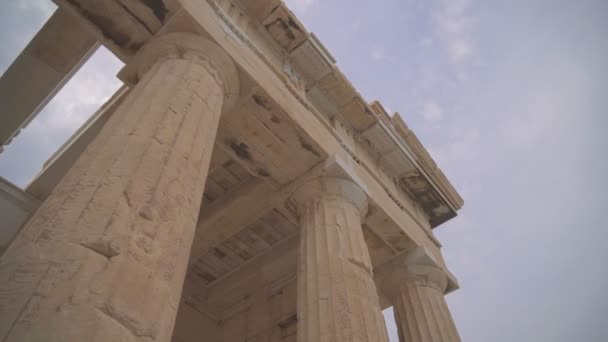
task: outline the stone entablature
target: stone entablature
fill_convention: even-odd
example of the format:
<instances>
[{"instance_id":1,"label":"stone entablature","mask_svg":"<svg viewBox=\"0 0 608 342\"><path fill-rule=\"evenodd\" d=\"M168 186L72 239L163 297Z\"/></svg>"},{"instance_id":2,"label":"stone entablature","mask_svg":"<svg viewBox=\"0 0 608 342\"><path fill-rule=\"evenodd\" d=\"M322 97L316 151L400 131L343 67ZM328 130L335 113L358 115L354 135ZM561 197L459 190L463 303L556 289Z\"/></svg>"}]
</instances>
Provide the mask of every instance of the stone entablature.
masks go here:
<instances>
[{"instance_id":1,"label":"stone entablature","mask_svg":"<svg viewBox=\"0 0 608 342\"><path fill-rule=\"evenodd\" d=\"M438 168L422 168L421 164L434 165L429 156L416 146L410 147L415 142L412 135L406 139L395 128L390 117L378 111L378 105L368 105L337 67L333 58L313 34L308 33L304 27L281 1L273 0L252 1L208 0L209 4L216 10L228 35L256 52L304 105L321 120L328 119L336 123L340 121L355 138L356 150L352 155L357 159L363 151L370 156L366 166L376 176L390 180L382 182L393 198L401 198L399 206L407 206L409 215L416 215L416 210L406 203L422 203L426 217L433 227L452 217L462 204L460 198ZM165 1L161 8L130 5L130 18L110 17L116 10L111 6L101 8L88 0L71 0L61 4L70 9L83 15L101 36L101 40L124 60L128 60L135 50L154 35L163 30L153 23L159 20L166 25L177 14L184 11L175 1ZM104 22L86 15L95 10L97 16L109 19ZM124 36L122 40L116 38Z\"/></svg>"},{"instance_id":2,"label":"stone entablature","mask_svg":"<svg viewBox=\"0 0 608 342\"><path fill-rule=\"evenodd\" d=\"M219 1L207 0L218 11L220 16L243 41L250 41L248 45L259 52L288 85L293 87L299 98L313 105L316 113L334 122L341 122L349 127L345 133L354 135L358 152L363 151L372 156L373 164L379 163L381 167L377 171L384 173L408 194L424 204L424 210L433 228L453 216L463 203L461 198L435 163L413 132L409 130L398 114L391 118L379 102L372 102L369 106L335 64L335 60L313 34L309 34L284 3L277 1L269 1L264 7L257 2L241 2L233 3L228 0ZM251 15L259 15L253 20L246 20L247 10L251 11ZM248 3L255 7L248 8ZM239 9L239 4L246 10Z\"/></svg>"},{"instance_id":3,"label":"stone entablature","mask_svg":"<svg viewBox=\"0 0 608 342\"><path fill-rule=\"evenodd\" d=\"M387 341L381 309L395 304L400 330L418 324L418 335L408 335L412 341L459 340L442 296L459 286L448 270L432 228L453 216L463 202L416 137L398 116L391 117L379 102L367 103L338 69L333 58L280 1L122 0L62 0L57 3L89 26L99 39L127 63L119 76L130 89L122 88L48 164L30 189L46 199L1 258L0 285L0 335L8 341L49 337L59 340L192 341L203 334L211 340L234 341ZM435 303L422 311L419 304L429 300Z\"/></svg>"}]
</instances>

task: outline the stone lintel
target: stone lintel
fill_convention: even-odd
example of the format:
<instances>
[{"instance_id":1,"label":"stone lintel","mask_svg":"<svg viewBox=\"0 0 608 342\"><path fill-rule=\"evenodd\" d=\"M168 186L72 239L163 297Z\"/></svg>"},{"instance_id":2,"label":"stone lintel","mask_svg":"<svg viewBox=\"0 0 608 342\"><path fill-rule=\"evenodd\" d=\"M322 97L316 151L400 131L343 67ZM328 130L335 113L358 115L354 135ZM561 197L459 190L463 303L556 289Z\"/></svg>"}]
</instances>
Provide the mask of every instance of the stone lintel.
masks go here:
<instances>
[{"instance_id":1,"label":"stone lintel","mask_svg":"<svg viewBox=\"0 0 608 342\"><path fill-rule=\"evenodd\" d=\"M282 1L280 0L265 0L261 1L241 0L235 0L244 8L251 14L253 18L257 19L259 22L263 22L273 10L279 6Z\"/></svg>"},{"instance_id":2,"label":"stone lintel","mask_svg":"<svg viewBox=\"0 0 608 342\"><path fill-rule=\"evenodd\" d=\"M331 119L337 116L347 125L351 126L356 136L382 122L380 126L390 138L394 151L409 149L418 152L413 155L404 151L400 153L392 153L388 156L381 155L381 163L392 165L413 165L414 169L400 170L390 176L403 179L401 185L407 193L412 195L421 203L433 228L455 216L462 205L462 200L438 167L428 168L424 167L426 161L433 160L417 139L406 139L403 135L394 133L399 129L379 101L374 101L368 105L348 79L335 64L335 60L323 45L312 33L308 34L296 17L281 1L249 1L257 5L239 2L251 15L261 21L268 31L271 39L288 52L291 61L297 69L302 71L308 100L321 111L324 116ZM370 140L370 144L362 144L363 148L368 150L372 156L380 152L375 150L376 142ZM404 159L405 163L389 159ZM267 26L273 22L273 27Z\"/></svg>"},{"instance_id":3,"label":"stone lintel","mask_svg":"<svg viewBox=\"0 0 608 342\"><path fill-rule=\"evenodd\" d=\"M293 51L296 47L306 40L308 34L304 27L295 16L282 1L262 22L263 25L267 30L272 38L278 43L280 47L289 52Z\"/></svg>"},{"instance_id":4,"label":"stone lintel","mask_svg":"<svg viewBox=\"0 0 608 342\"><path fill-rule=\"evenodd\" d=\"M275 108L286 113L304 136L318 144L321 154L335 155L342 159L348 170L352 170L351 174L361 179L363 182L358 182L374 202L379 203L391 226L389 230L392 238L409 238L417 245L430 245L431 252L440 254L438 248L423 227L428 226L428 221L416 213L417 209L411 207L403 192L389 176L378 171L379 167L367 156L363 146L351 147L346 139L340 135L332 125L298 90L295 86L282 77L282 70L258 47L259 41L253 42L250 37L237 30L228 33L226 27L235 26L234 22L221 11L213 1L182 0L183 9L193 20L197 24L191 29L197 32L201 32L215 41L232 57L242 73L255 82L273 101Z\"/></svg>"},{"instance_id":5,"label":"stone lintel","mask_svg":"<svg viewBox=\"0 0 608 342\"><path fill-rule=\"evenodd\" d=\"M298 64L311 84L318 81L331 72L334 67L335 60L329 54L325 49L321 47L321 44L315 36L311 34L305 41L294 49L290 54L291 59L297 66Z\"/></svg>"},{"instance_id":6,"label":"stone lintel","mask_svg":"<svg viewBox=\"0 0 608 342\"><path fill-rule=\"evenodd\" d=\"M351 181L359 186L367 196L370 205L378 207L380 211L384 211L383 207L384 203L368 188L367 184L362 178L357 175L357 172L353 166L338 156L332 155L325 160L298 180L299 187L305 187L309 181L318 178L337 178ZM406 235L401 235L403 228L399 222L395 222L395 226L392 226L395 231L385 228L381 230L373 225L368 226L370 229L390 246L402 244L395 240L406 240L412 236ZM417 228L424 232L433 244L440 247L441 245L432 234L421 226ZM292 185L292 189L297 189L297 187ZM424 247L424 243L418 245ZM432 255L432 252L428 251L429 255ZM291 201L295 208L297 206ZM387 242L392 240L392 244ZM433 260L438 260L436 256ZM442 261L437 262L441 265Z\"/></svg>"},{"instance_id":7,"label":"stone lintel","mask_svg":"<svg viewBox=\"0 0 608 342\"><path fill-rule=\"evenodd\" d=\"M422 169L427 173L429 178L438 188L447 201L454 210L459 210L463 204L463 200L456 190L439 167L437 165L426 149L414 133L409 128L401 116L397 112L392 116L393 128L414 154Z\"/></svg>"},{"instance_id":8,"label":"stone lintel","mask_svg":"<svg viewBox=\"0 0 608 342\"><path fill-rule=\"evenodd\" d=\"M77 18L62 9L58 9L54 13L0 78L0 104L2 104L2 113L0 121L0 152L2 145L8 144L15 135L37 115L97 48L98 44L97 40L91 32L81 25Z\"/></svg>"}]
</instances>

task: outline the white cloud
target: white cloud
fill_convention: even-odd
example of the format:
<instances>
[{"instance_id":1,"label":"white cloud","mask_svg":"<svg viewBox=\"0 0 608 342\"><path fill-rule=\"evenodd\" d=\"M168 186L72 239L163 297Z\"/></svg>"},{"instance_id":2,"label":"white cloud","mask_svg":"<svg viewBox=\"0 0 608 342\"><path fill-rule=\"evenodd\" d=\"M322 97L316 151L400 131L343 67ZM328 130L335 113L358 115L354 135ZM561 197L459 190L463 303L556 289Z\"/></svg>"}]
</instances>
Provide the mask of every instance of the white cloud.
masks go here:
<instances>
[{"instance_id":1,"label":"white cloud","mask_svg":"<svg viewBox=\"0 0 608 342\"><path fill-rule=\"evenodd\" d=\"M464 62L473 54L473 44L470 36L473 20L467 15L466 11L470 4L470 0L444 0L439 2L438 6L435 10L434 17L436 25L436 33L438 37L444 44L451 62L457 64Z\"/></svg>"},{"instance_id":2,"label":"white cloud","mask_svg":"<svg viewBox=\"0 0 608 342\"><path fill-rule=\"evenodd\" d=\"M448 46L448 50L451 61L455 63L459 63L467 59L472 53L472 46L470 41L464 39L456 38L450 41Z\"/></svg>"},{"instance_id":3,"label":"white cloud","mask_svg":"<svg viewBox=\"0 0 608 342\"><path fill-rule=\"evenodd\" d=\"M426 47L432 45L433 41L434 40L430 37L425 37L421 39L419 43L420 45L421 46Z\"/></svg>"},{"instance_id":4,"label":"white cloud","mask_svg":"<svg viewBox=\"0 0 608 342\"><path fill-rule=\"evenodd\" d=\"M439 105L432 101L428 101L430 102L426 102L423 106L423 116L426 122L429 123L433 124L437 123L442 120L443 116L443 112Z\"/></svg>"},{"instance_id":5,"label":"white cloud","mask_svg":"<svg viewBox=\"0 0 608 342\"><path fill-rule=\"evenodd\" d=\"M115 76L122 64L111 52L104 48L99 48L73 77L57 94L28 126L7 146L0 156L0 175L19 186L25 186L40 169L45 160L58 148L98 109L103 102L120 87L121 83Z\"/></svg>"},{"instance_id":6,"label":"white cloud","mask_svg":"<svg viewBox=\"0 0 608 342\"><path fill-rule=\"evenodd\" d=\"M370 52L370 56L372 60L377 62L382 61L383 61L386 59L386 55L384 49L377 47L372 47L372 48Z\"/></svg>"}]
</instances>

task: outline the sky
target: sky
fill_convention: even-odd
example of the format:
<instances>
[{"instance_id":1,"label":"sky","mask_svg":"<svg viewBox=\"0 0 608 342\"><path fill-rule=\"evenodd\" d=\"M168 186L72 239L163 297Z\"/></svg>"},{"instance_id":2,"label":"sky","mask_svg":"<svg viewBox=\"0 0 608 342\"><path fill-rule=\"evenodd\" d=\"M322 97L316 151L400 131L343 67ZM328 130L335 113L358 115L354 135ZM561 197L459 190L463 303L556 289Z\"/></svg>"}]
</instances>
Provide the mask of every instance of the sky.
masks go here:
<instances>
[{"instance_id":1,"label":"sky","mask_svg":"<svg viewBox=\"0 0 608 342\"><path fill-rule=\"evenodd\" d=\"M607 211L608 139L605 132L608 127L608 0L513 0L410 0L378 1L346 0L291 0L287 3L309 30L314 32L337 60L338 65L367 100L379 99L390 112L398 112L414 130L466 202L458 217L434 229L450 269L459 280L461 288L446 297L463 341L554 341L608 341L608 245L608 227L602 216ZM102 47L44 110L0 155L0 175L23 187L39 171L43 162L121 85L114 76L122 65L112 54ZM54 5L45 0L5 1L0 18L0 72L4 71L53 11ZM391 309L384 311L392 342L398 341Z\"/></svg>"}]
</instances>

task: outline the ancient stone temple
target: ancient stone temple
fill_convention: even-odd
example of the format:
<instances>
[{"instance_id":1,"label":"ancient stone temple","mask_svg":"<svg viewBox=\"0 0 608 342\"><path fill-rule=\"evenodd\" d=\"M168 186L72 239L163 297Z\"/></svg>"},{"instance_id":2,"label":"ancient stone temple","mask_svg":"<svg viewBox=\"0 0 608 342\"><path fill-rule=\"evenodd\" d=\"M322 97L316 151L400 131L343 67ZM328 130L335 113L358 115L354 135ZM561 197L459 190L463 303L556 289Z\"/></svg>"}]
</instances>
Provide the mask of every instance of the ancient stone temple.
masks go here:
<instances>
[{"instance_id":1,"label":"ancient stone temple","mask_svg":"<svg viewBox=\"0 0 608 342\"><path fill-rule=\"evenodd\" d=\"M0 340L5 341L180 341L301 341L388 341L382 309L393 306L401 341L460 341L459 336L443 296L459 287L446 265L433 229L455 216L463 201L412 131L398 115L389 115L380 103L366 101L338 68L331 54L280 0L56 0L58 9L0 80L0 144L7 144L100 44L106 47L126 64L117 76L125 83L49 161L24 191L3 180L0 190L2 253L0 264Z\"/></svg>"}]
</instances>

